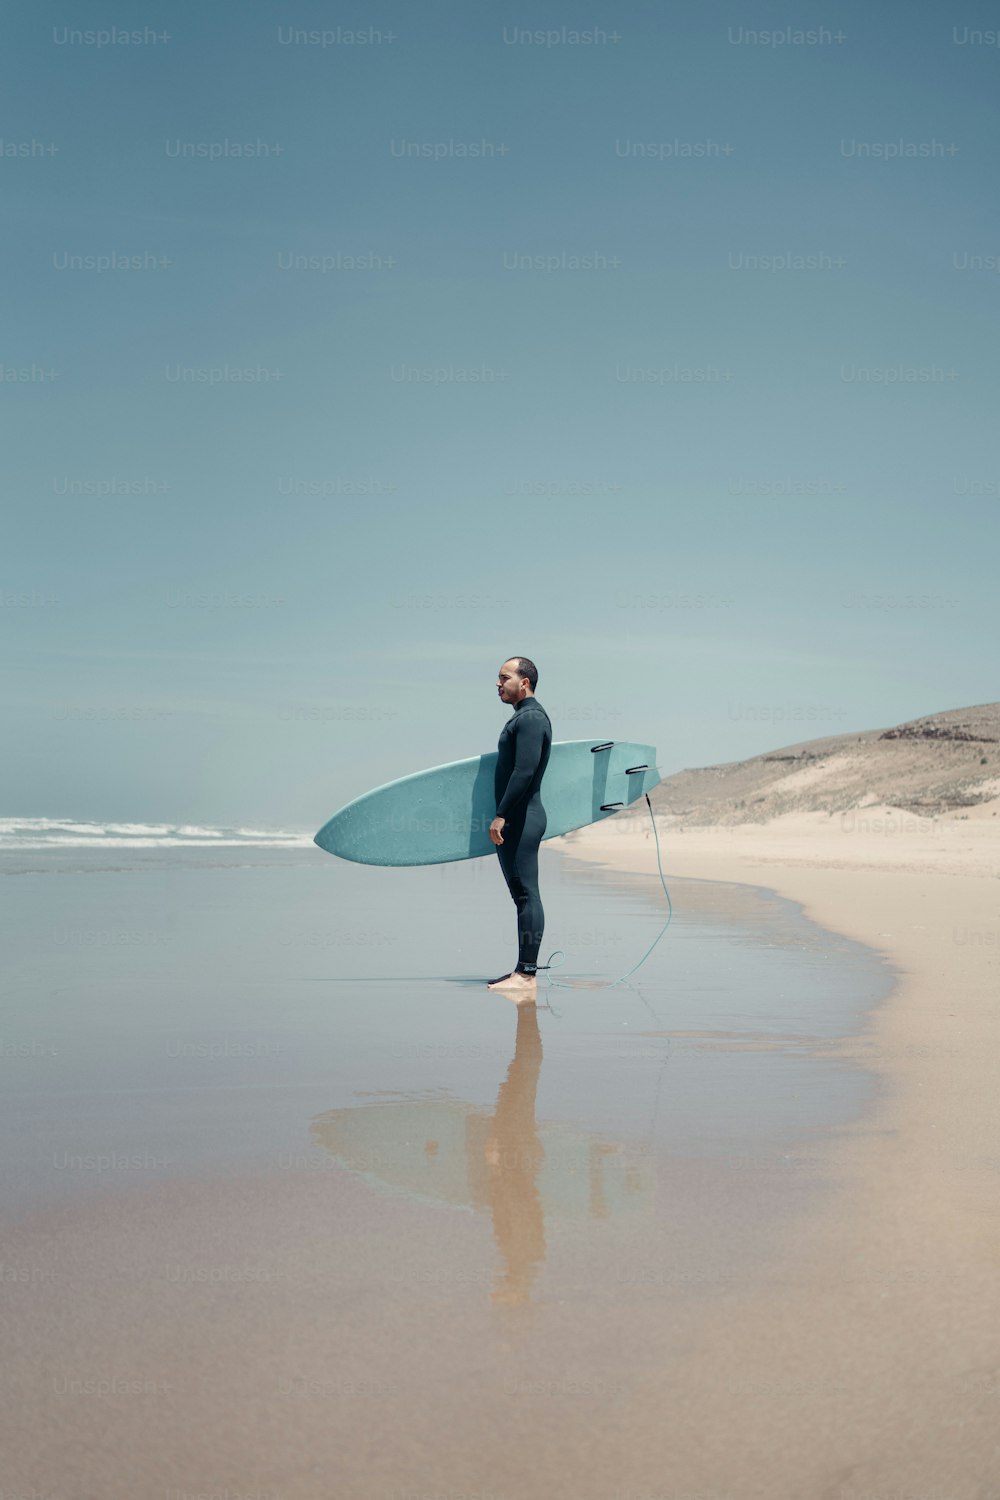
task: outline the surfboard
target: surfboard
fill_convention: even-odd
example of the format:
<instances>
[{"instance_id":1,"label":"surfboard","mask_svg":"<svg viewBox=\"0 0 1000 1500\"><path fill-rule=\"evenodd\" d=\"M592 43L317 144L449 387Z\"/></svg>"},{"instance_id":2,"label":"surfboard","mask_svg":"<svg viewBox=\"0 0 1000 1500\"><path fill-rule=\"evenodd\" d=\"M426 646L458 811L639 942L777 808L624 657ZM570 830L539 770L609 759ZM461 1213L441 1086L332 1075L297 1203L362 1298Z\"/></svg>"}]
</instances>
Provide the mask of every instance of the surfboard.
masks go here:
<instances>
[{"instance_id":1,"label":"surfboard","mask_svg":"<svg viewBox=\"0 0 1000 1500\"><path fill-rule=\"evenodd\" d=\"M352 862L389 866L437 864L485 856L497 852L488 832L496 810L494 783L497 751L408 775L371 790L342 807L314 836L314 843L327 852ZM630 742L582 740L553 742L539 793L547 816L545 841L601 820L634 803L659 782L654 746Z\"/></svg>"}]
</instances>

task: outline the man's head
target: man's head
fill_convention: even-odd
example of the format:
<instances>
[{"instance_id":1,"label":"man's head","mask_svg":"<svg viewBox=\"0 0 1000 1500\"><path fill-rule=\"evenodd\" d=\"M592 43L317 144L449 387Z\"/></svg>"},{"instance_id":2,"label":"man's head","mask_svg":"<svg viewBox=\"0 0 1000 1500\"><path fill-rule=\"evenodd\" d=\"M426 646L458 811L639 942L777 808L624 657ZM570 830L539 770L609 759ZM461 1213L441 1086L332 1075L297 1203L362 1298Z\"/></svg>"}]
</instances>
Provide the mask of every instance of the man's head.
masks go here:
<instances>
[{"instance_id":1,"label":"man's head","mask_svg":"<svg viewBox=\"0 0 1000 1500\"><path fill-rule=\"evenodd\" d=\"M538 672L533 662L523 657L514 657L506 661L499 670L498 679L498 693L503 701L515 704L527 696L533 695L538 679Z\"/></svg>"}]
</instances>

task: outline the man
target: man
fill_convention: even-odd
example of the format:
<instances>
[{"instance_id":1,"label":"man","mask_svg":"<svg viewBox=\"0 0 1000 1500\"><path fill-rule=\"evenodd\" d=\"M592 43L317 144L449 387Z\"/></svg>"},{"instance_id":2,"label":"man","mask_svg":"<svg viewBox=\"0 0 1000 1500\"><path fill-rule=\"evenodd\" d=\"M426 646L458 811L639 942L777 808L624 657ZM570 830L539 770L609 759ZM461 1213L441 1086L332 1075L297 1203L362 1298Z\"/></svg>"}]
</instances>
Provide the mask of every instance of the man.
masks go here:
<instances>
[{"instance_id":1,"label":"man","mask_svg":"<svg viewBox=\"0 0 1000 1500\"><path fill-rule=\"evenodd\" d=\"M496 814L489 832L517 912L519 956L515 970L487 983L489 988L508 990L517 1001L534 999L537 991L536 967L544 925L544 914L538 888L538 848L548 822L540 797L540 787L551 751L552 729L548 715L533 695L539 675L533 662L523 657L514 657L500 667L497 688L501 700L515 707L499 737L495 778Z\"/></svg>"}]
</instances>

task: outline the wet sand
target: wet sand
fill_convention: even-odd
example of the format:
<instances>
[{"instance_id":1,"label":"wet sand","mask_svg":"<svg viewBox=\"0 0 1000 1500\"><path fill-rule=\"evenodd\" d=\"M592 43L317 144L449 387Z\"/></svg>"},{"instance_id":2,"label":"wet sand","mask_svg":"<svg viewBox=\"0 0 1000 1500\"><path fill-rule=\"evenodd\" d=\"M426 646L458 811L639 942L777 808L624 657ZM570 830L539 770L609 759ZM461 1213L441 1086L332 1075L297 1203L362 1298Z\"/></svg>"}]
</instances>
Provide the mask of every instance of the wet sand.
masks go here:
<instances>
[{"instance_id":1,"label":"wet sand","mask_svg":"<svg viewBox=\"0 0 1000 1500\"><path fill-rule=\"evenodd\" d=\"M1000 1481L1000 1104L997 1094L997 839L988 824L941 826L905 841L857 829L851 839L806 822L663 837L667 880L743 881L798 901L825 927L885 952L902 977L857 1039L817 1038L830 1064L856 1062L884 1077L878 1101L850 1123L813 1130L797 1151L778 1140L720 1160L650 1151L584 1130L537 1124L535 1107L543 1045L538 1010L490 1001L517 1028L514 1052L492 1114L472 1109L432 1088L422 1101L373 1098L385 1135L350 1141L348 1111L313 1112L307 1152L264 1172L256 1165L102 1192L28 1214L3 1236L5 1464L1 1492L91 1500L144 1496L324 1500L328 1497L573 1497L596 1500L899 1496L987 1500ZM661 889L647 832L619 821L554 842L567 856L648 879L651 902ZM721 1049L780 1045L751 1031L704 1037L706 1061ZM628 1041L658 1054L670 1032L647 1015ZM394 1193L391 1179L402 1170L426 1191ZM705 1108L717 1119L724 1105L709 1092Z\"/></svg>"}]
</instances>

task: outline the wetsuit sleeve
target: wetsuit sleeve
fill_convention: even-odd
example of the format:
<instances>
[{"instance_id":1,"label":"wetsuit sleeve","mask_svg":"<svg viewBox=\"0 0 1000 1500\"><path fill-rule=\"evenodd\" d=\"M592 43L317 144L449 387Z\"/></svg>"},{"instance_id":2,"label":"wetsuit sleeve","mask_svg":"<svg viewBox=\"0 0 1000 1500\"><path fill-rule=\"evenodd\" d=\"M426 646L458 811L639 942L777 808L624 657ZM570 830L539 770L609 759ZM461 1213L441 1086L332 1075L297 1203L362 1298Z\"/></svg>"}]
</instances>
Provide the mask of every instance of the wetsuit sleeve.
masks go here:
<instances>
[{"instance_id":1,"label":"wetsuit sleeve","mask_svg":"<svg viewBox=\"0 0 1000 1500\"><path fill-rule=\"evenodd\" d=\"M545 722L541 713L533 712L518 725L515 734L515 763L505 790L497 808L497 816L507 818L527 794L540 763L544 748Z\"/></svg>"}]
</instances>

